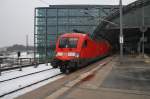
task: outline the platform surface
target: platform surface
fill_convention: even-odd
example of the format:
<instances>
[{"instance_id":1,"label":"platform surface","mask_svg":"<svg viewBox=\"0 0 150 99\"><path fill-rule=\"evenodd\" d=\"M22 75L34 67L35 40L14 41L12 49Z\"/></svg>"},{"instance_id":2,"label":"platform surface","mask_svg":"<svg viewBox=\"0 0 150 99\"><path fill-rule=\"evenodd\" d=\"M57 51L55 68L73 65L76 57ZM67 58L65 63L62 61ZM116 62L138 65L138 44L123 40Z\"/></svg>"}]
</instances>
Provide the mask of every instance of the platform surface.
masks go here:
<instances>
[{"instance_id":1,"label":"platform surface","mask_svg":"<svg viewBox=\"0 0 150 99\"><path fill-rule=\"evenodd\" d=\"M150 58L142 59L144 58L140 59L138 57L134 56L128 56L124 57L123 61L120 62L119 57L115 55L112 60L104 66L102 66L95 72L91 74L87 77L83 79L78 83L73 86L67 86L67 83L72 81L82 74L83 73L79 72L72 74L68 76L63 79L56 81L55 84L49 84L49 89L53 90L52 89L57 86L57 89L54 90L50 92L50 91L41 98L42 97L34 97L35 93L44 90L44 88L35 91L19 97L16 99L28 99L26 98L35 99L150 99ZM100 67L101 61L94 66L93 67L95 68ZM58 82L60 81L65 82L65 83ZM90 68L86 70L90 71ZM57 84L61 83L60 85ZM74 77L74 79L71 78Z\"/></svg>"},{"instance_id":2,"label":"platform surface","mask_svg":"<svg viewBox=\"0 0 150 99\"><path fill-rule=\"evenodd\" d=\"M146 61L147 60L137 58L135 57L126 56L121 63L120 61L119 63L119 58L113 59L113 61L108 64L97 72L90 78L86 80L85 80L76 86L69 90L69 91L62 95L58 98L56 99L150 99L150 64L144 61Z\"/></svg>"}]
</instances>

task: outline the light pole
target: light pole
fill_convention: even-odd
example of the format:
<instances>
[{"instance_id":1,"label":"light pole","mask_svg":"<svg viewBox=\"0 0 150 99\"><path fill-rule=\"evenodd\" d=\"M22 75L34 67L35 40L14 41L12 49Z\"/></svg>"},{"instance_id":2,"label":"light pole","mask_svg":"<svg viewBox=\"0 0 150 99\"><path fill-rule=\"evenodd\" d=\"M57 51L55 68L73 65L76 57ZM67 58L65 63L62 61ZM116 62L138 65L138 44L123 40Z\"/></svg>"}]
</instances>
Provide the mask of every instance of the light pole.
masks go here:
<instances>
[{"instance_id":1,"label":"light pole","mask_svg":"<svg viewBox=\"0 0 150 99\"><path fill-rule=\"evenodd\" d=\"M28 50L29 48L28 39L28 35L26 35L26 50L27 54L29 54Z\"/></svg>"},{"instance_id":2,"label":"light pole","mask_svg":"<svg viewBox=\"0 0 150 99\"><path fill-rule=\"evenodd\" d=\"M145 48L144 44L146 40L145 37L145 33L147 30L148 29L145 25L145 15L144 11L145 13L144 6L144 0L142 0L142 6L143 4L142 11L142 24L140 28L141 33L142 31L142 36L140 40L142 44L142 47L140 46L138 46L142 48L141 56L142 55L144 58L144 52L145 54L144 50L145 50L144 46Z\"/></svg>"},{"instance_id":3,"label":"light pole","mask_svg":"<svg viewBox=\"0 0 150 99\"><path fill-rule=\"evenodd\" d=\"M142 26L144 29L145 26L145 24L144 13L145 15L144 10L144 5L142 8ZM144 58L144 33L145 31L143 29L142 34L142 44L143 42L142 47L142 55ZM142 1L143 5L144 4L143 0Z\"/></svg>"},{"instance_id":4,"label":"light pole","mask_svg":"<svg viewBox=\"0 0 150 99\"><path fill-rule=\"evenodd\" d=\"M119 1L120 17L120 38L119 36L120 44L120 57L122 60L123 56L123 45L124 41L123 32L123 11L122 0Z\"/></svg>"}]
</instances>

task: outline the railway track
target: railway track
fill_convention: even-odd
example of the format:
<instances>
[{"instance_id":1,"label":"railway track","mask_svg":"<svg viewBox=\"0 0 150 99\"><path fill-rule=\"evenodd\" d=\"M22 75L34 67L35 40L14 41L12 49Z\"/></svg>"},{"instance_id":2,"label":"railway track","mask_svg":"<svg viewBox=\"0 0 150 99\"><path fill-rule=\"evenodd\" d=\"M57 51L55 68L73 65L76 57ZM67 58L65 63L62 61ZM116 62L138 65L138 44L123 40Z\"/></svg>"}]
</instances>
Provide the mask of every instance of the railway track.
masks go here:
<instances>
[{"instance_id":1,"label":"railway track","mask_svg":"<svg viewBox=\"0 0 150 99\"><path fill-rule=\"evenodd\" d=\"M3 82L9 81L15 79L27 76L39 73L53 69L54 68L49 68L51 69L47 69L35 72L23 75L15 77L9 79L3 80L0 81L0 83Z\"/></svg>"},{"instance_id":2,"label":"railway track","mask_svg":"<svg viewBox=\"0 0 150 99\"><path fill-rule=\"evenodd\" d=\"M4 71L6 71L13 70L23 68L30 67L34 67L34 65L30 64L28 65L24 65L12 67L6 68L1 68L2 73Z\"/></svg>"},{"instance_id":3,"label":"railway track","mask_svg":"<svg viewBox=\"0 0 150 99\"><path fill-rule=\"evenodd\" d=\"M29 84L16 88L13 90L6 92L5 92L1 94L0 93L0 98L10 94L13 93L14 93L21 90L26 88L29 87L33 86L34 85L45 81L56 77L60 75L62 75L62 73L58 72L60 73L57 73L48 77L42 79ZM9 82L10 81L16 80L17 78L21 78L20 79L24 77L34 75L35 73L35 75L39 73L51 71L56 70L51 68L47 70L44 70L37 72L25 75L16 77L11 79L8 79L3 81L2 80L0 84ZM8 88L8 90L9 90L9 89Z\"/></svg>"}]
</instances>

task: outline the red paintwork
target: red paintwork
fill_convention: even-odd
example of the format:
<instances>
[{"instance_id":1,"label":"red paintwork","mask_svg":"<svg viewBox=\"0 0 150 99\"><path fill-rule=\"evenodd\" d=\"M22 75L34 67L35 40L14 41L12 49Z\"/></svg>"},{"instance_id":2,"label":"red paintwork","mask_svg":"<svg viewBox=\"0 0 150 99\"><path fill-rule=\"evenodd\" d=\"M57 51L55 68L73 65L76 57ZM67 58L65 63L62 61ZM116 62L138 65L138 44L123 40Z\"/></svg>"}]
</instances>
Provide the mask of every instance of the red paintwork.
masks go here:
<instances>
[{"instance_id":1,"label":"red paintwork","mask_svg":"<svg viewBox=\"0 0 150 99\"><path fill-rule=\"evenodd\" d=\"M63 53L71 52L75 52L79 53L80 56L78 58L82 59L95 58L101 56L103 56L109 53L111 48L110 44L105 40L97 41L95 41L89 38L90 37L86 34L78 33L67 33L63 35L61 35L58 39L58 40L56 44L56 53L59 52L65 52ZM73 38L71 37L79 38L77 46L77 48L59 48L59 42L60 38L62 38L63 37L69 37ZM65 55L63 56L56 56L57 59L64 61L68 60L77 59L77 57L69 56L65 56ZM83 44L86 39L87 41L87 47L83 48Z\"/></svg>"}]
</instances>

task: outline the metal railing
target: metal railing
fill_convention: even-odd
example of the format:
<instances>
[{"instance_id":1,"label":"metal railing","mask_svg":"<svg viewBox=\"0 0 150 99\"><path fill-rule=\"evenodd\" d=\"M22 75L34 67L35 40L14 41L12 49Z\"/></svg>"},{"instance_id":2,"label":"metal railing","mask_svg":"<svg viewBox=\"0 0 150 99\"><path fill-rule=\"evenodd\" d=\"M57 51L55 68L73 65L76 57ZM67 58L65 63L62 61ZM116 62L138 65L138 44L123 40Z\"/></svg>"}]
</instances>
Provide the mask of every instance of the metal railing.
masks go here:
<instances>
[{"instance_id":1,"label":"metal railing","mask_svg":"<svg viewBox=\"0 0 150 99\"><path fill-rule=\"evenodd\" d=\"M4 57L6 58L0 58L0 77L2 73L2 71L9 70L17 68L19 68L20 71L22 71L22 68L27 66L31 66L35 64L34 59L35 58L10 58Z\"/></svg>"}]
</instances>

